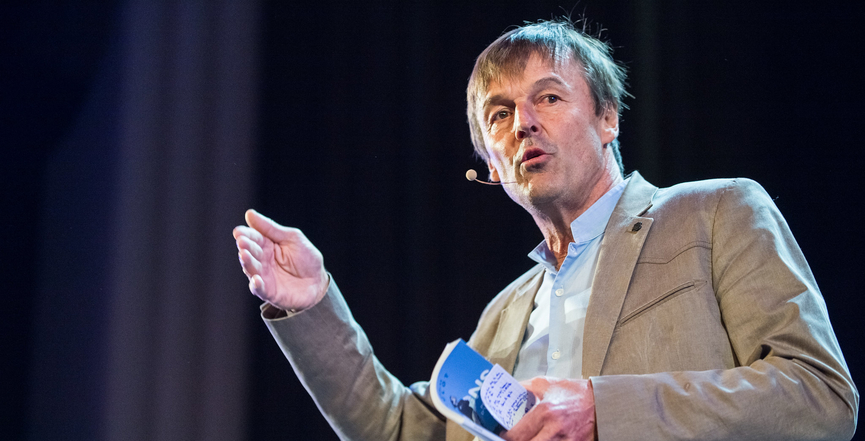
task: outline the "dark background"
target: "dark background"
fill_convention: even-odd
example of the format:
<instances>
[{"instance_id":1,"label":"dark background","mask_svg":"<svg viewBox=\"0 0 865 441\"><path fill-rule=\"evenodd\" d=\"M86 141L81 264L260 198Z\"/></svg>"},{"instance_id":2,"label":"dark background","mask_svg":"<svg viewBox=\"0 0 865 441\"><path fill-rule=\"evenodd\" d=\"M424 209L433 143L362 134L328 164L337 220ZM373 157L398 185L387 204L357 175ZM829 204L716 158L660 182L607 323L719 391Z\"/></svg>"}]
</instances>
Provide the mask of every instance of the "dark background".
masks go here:
<instances>
[{"instance_id":1,"label":"dark background","mask_svg":"<svg viewBox=\"0 0 865 441\"><path fill-rule=\"evenodd\" d=\"M626 172L637 170L659 187L696 179L742 176L760 181L784 213L818 280L855 382L863 378L861 261L863 257L861 206L863 153L859 138L862 109L862 3L834 0L807 2L654 0L641 2L605 1L345 2L260 2L249 27L253 50L249 144L247 169L224 174L213 168L206 148L191 158L156 149L143 160L169 168L179 160L191 170L206 168L209 181L231 186L236 179L247 180L238 206L253 206L282 223L302 228L319 249L385 367L406 383L427 379L444 344L459 337L468 338L487 300L532 264L524 255L542 239L529 217L498 189L467 183L463 176L466 168L484 169L473 157L464 112L464 90L475 56L510 25L565 14L588 17L588 29L602 32L631 73L620 139ZM113 378L109 316L119 294L112 291L112 259L118 246L100 239L122 230L124 125L117 113L127 98L118 87L129 75L124 64L131 1L89 2L23 2L1 8L0 128L4 289L0 308L3 344L0 420L4 439L112 439L106 418L112 414L106 378ZM243 388L214 400L232 400L236 429L247 439L336 439L257 317L257 301L247 294L229 233L242 219L242 208L223 226L203 208L184 218L190 232L198 222L225 233L215 238L231 248L205 256L235 268L229 289L242 299L238 366L233 377ZM193 286L179 319L193 322L213 292ZM170 430L147 432L141 439L194 439L207 432L199 427L181 435ZM206 147L221 125L204 122L198 135ZM158 2L167 17L188 2ZM175 187L160 185L154 197L171 199ZM167 370L151 374L153 385L174 372L169 362ZM148 415L159 415L160 399L150 400ZM220 365L225 360L205 358L192 366ZM193 415L209 407L184 400ZM221 34L219 24L205 23L212 35ZM158 303L160 284L148 284ZM175 252L170 241L159 249ZM140 424L160 424L157 416ZM171 216L160 225L171 230Z\"/></svg>"}]
</instances>

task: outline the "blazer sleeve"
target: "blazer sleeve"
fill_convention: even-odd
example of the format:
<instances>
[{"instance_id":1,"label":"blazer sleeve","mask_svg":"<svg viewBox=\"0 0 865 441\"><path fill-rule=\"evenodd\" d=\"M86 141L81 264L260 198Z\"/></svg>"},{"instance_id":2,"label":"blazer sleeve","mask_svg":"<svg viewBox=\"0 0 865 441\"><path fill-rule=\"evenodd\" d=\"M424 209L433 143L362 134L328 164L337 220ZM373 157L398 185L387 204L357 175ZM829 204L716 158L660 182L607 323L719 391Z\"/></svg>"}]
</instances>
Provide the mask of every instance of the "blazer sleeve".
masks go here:
<instances>
[{"instance_id":1,"label":"blazer sleeve","mask_svg":"<svg viewBox=\"0 0 865 441\"><path fill-rule=\"evenodd\" d=\"M440 440L445 438L445 420L433 407L427 382L419 382L406 387L379 363L364 332L353 318L337 286L332 279L326 295L315 307L274 320L265 319L266 324L304 386L311 395L320 411L340 438L346 440Z\"/></svg>"},{"instance_id":2,"label":"blazer sleeve","mask_svg":"<svg viewBox=\"0 0 865 441\"><path fill-rule=\"evenodd\" d=\"M829 321L825 304L807 264L784 219L766 192L754 181L739 179L727 187L717 203L712 228L711 281L737 366L730 369L654 373L642 375L617 375L592 377L600 440L733 440L850 439L855 431L858 407L858 395Z\"/></svg>"}]
</instances>

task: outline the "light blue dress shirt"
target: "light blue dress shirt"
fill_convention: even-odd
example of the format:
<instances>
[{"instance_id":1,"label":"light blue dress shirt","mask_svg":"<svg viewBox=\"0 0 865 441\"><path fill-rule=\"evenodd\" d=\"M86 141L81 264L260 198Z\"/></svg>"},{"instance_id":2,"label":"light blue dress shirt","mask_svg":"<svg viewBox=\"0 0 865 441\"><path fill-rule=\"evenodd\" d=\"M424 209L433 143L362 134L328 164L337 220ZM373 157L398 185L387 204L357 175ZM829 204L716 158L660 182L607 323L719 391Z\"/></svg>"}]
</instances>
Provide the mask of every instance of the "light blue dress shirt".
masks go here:
<instances>
[{"instance_id":1,"label":"light blue dress shirt","mask_svg":"<svg viewBox=\"0 0 865 441\"><path fill-rule=\"evenodd\" d=\"M581 378L584 324L601 243L606 225L628 181L624 180L610 190L570 224L574 241L568 245L568 253L558 271L556 271L556 258L545 242L541 242L528 256L545 267L544 278L537 294L514 369L513 376L518 380L524 380L539 376L549 376L563 378Z\"/></svg>"}]
</instances>

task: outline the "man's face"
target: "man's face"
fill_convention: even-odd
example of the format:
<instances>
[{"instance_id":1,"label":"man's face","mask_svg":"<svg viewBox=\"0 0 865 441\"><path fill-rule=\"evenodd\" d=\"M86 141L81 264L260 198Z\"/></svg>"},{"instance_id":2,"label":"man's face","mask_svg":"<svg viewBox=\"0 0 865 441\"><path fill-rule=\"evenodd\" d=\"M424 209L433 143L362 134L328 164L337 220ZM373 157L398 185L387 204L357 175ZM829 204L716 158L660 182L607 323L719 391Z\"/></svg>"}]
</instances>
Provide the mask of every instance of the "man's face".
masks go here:
<instances>
[{"instance_id":1,"label":"man's face","mask_svg":"<svg viewBox=\"0 0 865 441\"><path fill-rule=\"evenodd\" d=\"M491 83L486 94L482 97L479 111L492 179L515 183L504 185L505 190L513 200L531 212L558 207L584 210L598 187L608 184L611 170L618 174L613 155L604 145L614 140L618 134L618 117L614 108L600 116L595 115L594 102L580 66L570 58L557 66L534 54L529 60L521 76Z\"/></svg>"}]
</instances>

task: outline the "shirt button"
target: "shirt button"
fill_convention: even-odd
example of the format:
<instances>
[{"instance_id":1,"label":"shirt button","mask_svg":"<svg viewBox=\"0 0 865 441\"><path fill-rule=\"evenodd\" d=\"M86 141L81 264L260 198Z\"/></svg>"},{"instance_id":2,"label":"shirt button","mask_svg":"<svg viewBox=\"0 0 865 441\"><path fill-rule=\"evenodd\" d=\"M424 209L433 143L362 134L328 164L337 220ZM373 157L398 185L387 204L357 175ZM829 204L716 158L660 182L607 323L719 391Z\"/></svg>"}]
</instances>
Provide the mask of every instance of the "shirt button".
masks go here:
<instances>
[{"instance_id":1,"label":"shirt button","mask_svg":"<svg viewBox=\"0 0 865 441\"><path fill-rule=\"evenodd\" d=\"M552 359L556 360L560 358L560 354L561 355L559 351L556 351L552 353Z\"/></svg>"},{"instance_id":2,"label":"shirt button","mask_svg":"<svg viewBox=\"0 0 865 441\"><path fill-rule=\"evenodd\" d=\"M555 295L558 297L560 297L562 296L564 292L563 289L560 288L555 291Z\"/></svg>"}]
</instances>

